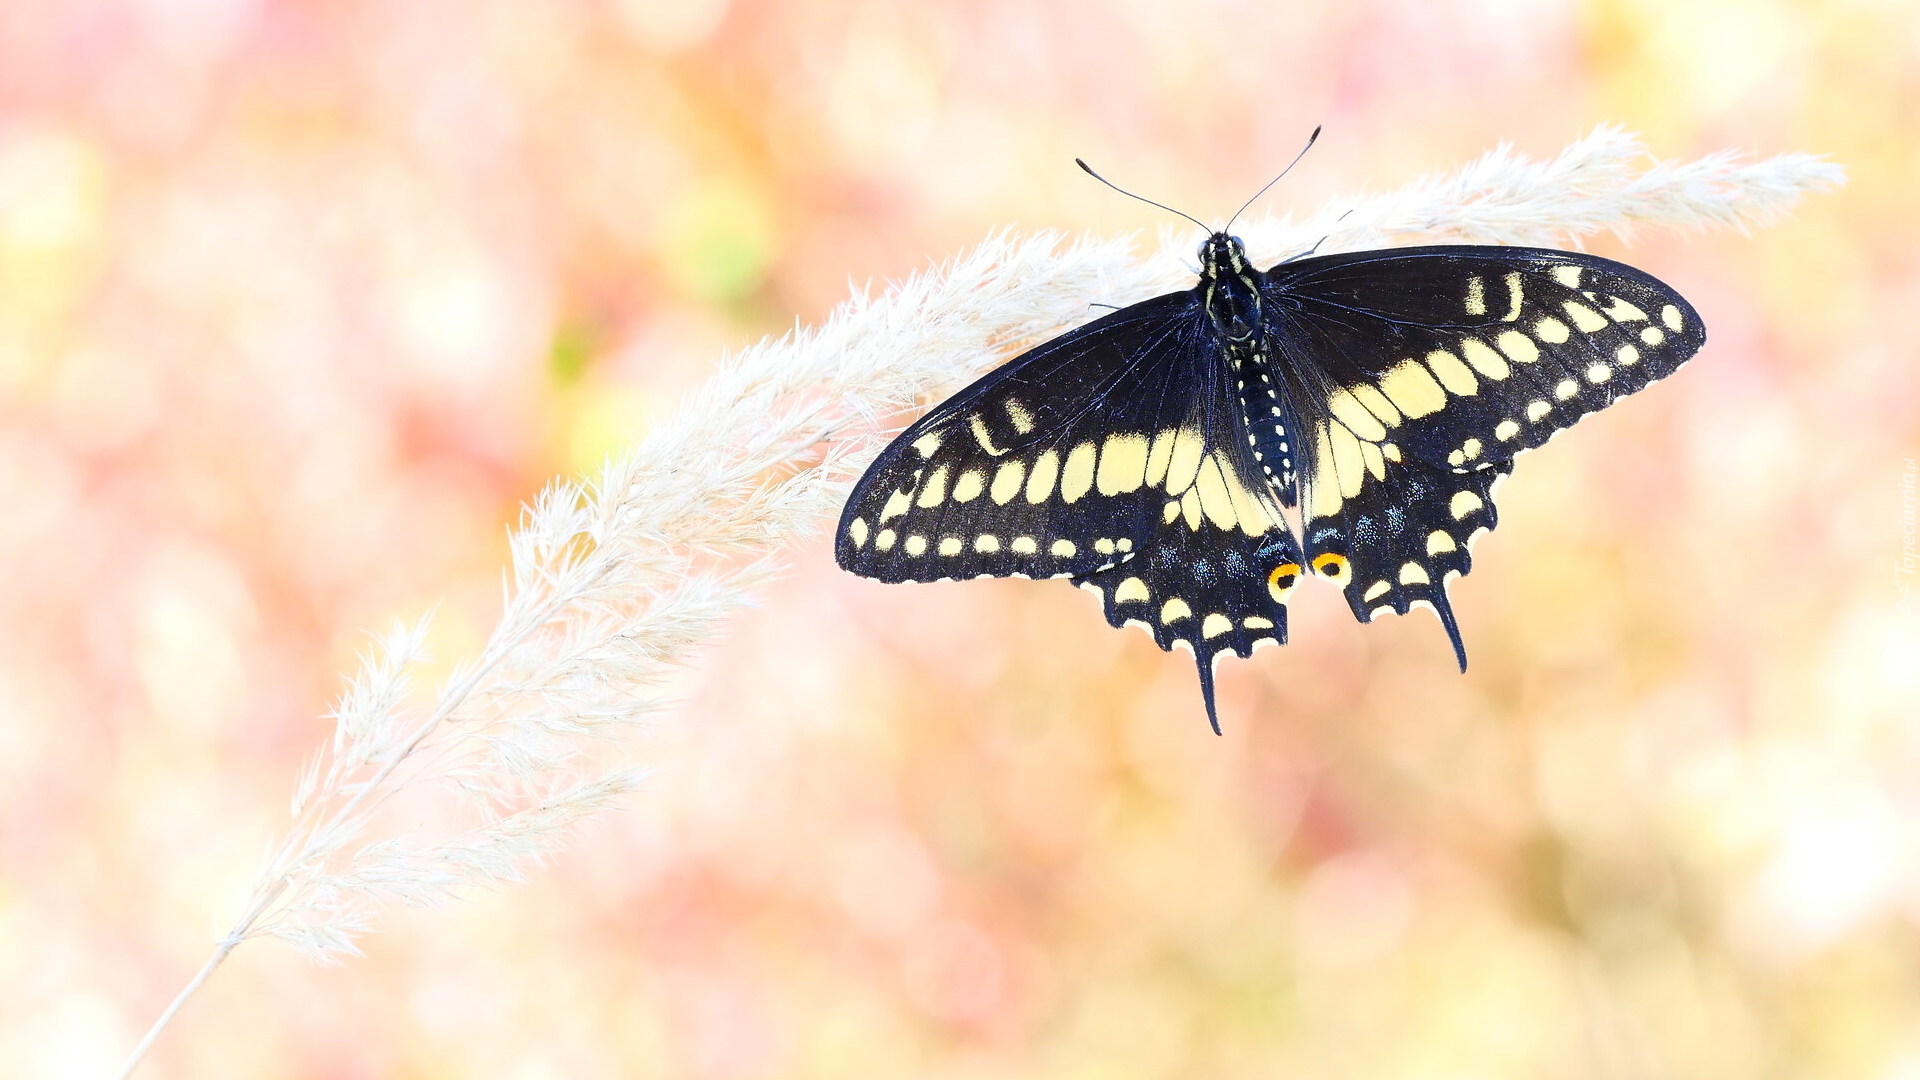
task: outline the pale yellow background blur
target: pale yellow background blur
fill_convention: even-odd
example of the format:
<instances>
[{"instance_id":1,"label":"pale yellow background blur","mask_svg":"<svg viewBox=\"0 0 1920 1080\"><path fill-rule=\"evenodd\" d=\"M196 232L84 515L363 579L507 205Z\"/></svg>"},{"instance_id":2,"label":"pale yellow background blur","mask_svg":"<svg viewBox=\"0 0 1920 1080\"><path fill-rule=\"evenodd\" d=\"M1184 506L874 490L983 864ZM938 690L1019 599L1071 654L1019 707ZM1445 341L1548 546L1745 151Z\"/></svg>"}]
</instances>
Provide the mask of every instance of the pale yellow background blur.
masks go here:
<instances>
[{"instance_id":1,"label":"pale yellow background blur","mask_svg":"<svg viewBox=\"0 0 1920 1080\"><path fill-rule=\"evenodd\" d=\"M1002 228L1151 232L1171 219L1094 186L1071 158L1203 218L1223 218L1324 122L1321 144L1264 204L1277 212L1461 164L1504 139L1546 155L1605 120L1642 132L1660 156L1801 150L1832 154L1853 180L1776 229L1600 244L1682 289L1708 321L1709 345L1686 370L1525 459L1455 601L1474 666L1463 678L1427 615L1357 626L1332 589L1302 589L1291 646L1222 668L1223 739L1207 733L1189 659L1106 628L1090 598L1056 582L885 587L840 575L823 543L707 656L641 750L656 778L531 884L390 922L358 962L320 969L272 942L244 946L167 1034L143 1076L185 1078L1864 1078L1920 1078L1920 616L1897 605L1902 475L1920 449L1920 8L1900 0L1511 0L1243 3L812 0L9 0L0 7L0 1076L103 1077L203 958L284 816L293 776L366 632L440 602L439 656L466 654L495 615L507 525L548 476L590 467L664 416L725 350L824 316L854 283L899 278Z\"/></svg>"}]
</instances>

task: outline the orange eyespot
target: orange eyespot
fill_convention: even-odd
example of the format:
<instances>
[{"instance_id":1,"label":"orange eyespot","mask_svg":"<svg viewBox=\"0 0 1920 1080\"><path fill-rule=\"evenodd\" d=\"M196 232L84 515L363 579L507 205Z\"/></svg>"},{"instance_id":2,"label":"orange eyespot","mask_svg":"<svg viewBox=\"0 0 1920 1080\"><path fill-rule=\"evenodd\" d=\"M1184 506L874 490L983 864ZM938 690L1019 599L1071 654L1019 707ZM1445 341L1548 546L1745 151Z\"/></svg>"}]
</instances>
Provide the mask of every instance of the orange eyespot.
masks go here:
<instances>
[{"instance_id":1,"label":"orange eyespot","mask_svg":"<svg viewBox=\"0 0 1920 1080\"><path fill-rule=\"evenodd\" d=\"M1275 567L1270 573L1268 583L1270 595L1276 602L1284 603L1286 593L1298 583L1301 567L1297 564L1289 562Z\"/></svg>"},{"instance_id":2,"label":"orange eyespot","mask_svg":"<svg viewBox=\"0 0 1920 1080\"><path fill-rule=\"evenodd\" d=\"M1349 564L1346 556L1333 552L1325 552L1313 559L1313 567L1318 574L1336 581L1341 581L1349 575Z\"/></svg>"}]
</instances>

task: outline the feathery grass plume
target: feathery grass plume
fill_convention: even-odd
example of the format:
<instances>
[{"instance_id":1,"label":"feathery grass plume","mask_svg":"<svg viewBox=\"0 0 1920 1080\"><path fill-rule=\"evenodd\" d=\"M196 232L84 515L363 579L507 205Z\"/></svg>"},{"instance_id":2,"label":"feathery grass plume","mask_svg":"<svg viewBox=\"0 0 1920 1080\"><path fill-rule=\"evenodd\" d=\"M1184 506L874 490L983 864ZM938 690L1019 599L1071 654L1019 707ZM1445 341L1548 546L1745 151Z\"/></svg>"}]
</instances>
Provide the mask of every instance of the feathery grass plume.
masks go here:
<instances>
[{"instance_id":1,"label":"feathery grass plume","mask_svg":"<svg viewBox=\"0 0 1920 1080\"><path fill-rule=\"evenodd\" d=\"M567 838L574 825L633 789L638 771L604 764L617 736L662 707L646 690L716 632L780 568L780 550L835 510L851 479L889 433L880 426L934 391L974 378L1024 344L1087 320L1091 301L1123 305L1190 283L1191 234L1166 237L1161 253L1141 261L1127 239L1065 241L1057 234L998 234L943 266L914 276L878 297L856 294L819 327L759 343L729 359L659 428L589 481L555 481L528 508L511 544L511 575L500 620L480 654L461 666L429 703L414 701L408 675L422 659L426 622L396 628L378 642L333 709L335 736L299 775L286 839L266 858L241 916L129 1058L127 1076L182 1004L241 941L271 935L320 960L348 955L385 903L439 904L461 887L518 880ZM1840 167L1800 154L1749 164L1723 153L1685 164L1645 164L1642 144L1619 129L1602 127L1550 161L1533 162L1503 146L1451 176L1424 179L1393 193L1342 200L1297 223L1281 218L1245 222L1238 231L1262 264L1308 249L1353 250L1409 239L1555 245L1606 230L1622 237L1645 225L1743 228L1777 219L1806 194L1844 182ZM440 792L465 806L473 826L448 836L369 839L374 813L396 795Z\"/></svg>"}]
</instances>

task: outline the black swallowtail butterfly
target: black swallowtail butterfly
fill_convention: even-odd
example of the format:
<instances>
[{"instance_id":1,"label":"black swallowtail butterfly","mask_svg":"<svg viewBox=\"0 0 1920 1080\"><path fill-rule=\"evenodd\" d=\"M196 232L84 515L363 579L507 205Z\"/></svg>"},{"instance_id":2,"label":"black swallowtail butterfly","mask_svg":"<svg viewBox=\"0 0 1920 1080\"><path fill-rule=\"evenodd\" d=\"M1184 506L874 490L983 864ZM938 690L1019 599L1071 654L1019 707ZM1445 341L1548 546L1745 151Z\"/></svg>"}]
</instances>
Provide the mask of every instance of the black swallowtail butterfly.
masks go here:
<instances>
[{"instance_id":1,"label":"black swallowtail butterfly","mask_svg":"<svg viewBox=\"0 0 1920 1080\"><path fill-rule=\"evenodd\" d=\"M1196 657L1208 719L1218 733L1212 666L1220 656L1285 642L1288 594L1306 575L1339 585L1358 620L1430 605L1448 633L1463 672L1467 658L1446 592L1449 579L1469 572L1471 542L1497 523L1493 493L1519 453L1673 371L1705 342L1702 321L1686 300L1656 278L1617 262L1581 253L1501 246L1427 246L1292 258L1262 272L1249 264L1241 240L1220 230L1204 240L1197 286L1117 310L1017 357L934 408L887 447L854 488L836 530L836 561L847 571L890 583L994 576L1066 577L1099 595L1110 625L1140 624L1163 650L1185 645ZM1281 511L1298 507L1298 533Z\"/></svg>"}]
</instances>

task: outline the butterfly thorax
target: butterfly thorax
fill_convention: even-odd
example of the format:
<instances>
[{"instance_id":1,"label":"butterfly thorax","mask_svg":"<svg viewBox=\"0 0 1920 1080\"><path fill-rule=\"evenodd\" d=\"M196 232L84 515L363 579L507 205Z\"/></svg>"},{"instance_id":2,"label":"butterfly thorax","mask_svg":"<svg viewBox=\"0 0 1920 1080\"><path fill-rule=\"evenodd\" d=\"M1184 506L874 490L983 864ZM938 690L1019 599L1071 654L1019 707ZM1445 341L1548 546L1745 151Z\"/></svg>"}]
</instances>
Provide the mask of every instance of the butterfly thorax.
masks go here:
<instances>
[{"instance_id":1,"label":"butterfly thorax","mask_svg":"<svg viewBox=\"0 0 1920 1080\"><path fill-rule=\"evenodd\" d=\"M1202 261L1201 287L1207 313L1215 329L1226 342L1250 343L1260 331L1259 273L1247 261L1244 248L1239 238L1217 231L1205 241L1199 253Z\"/></svg>"}]
</instances>

